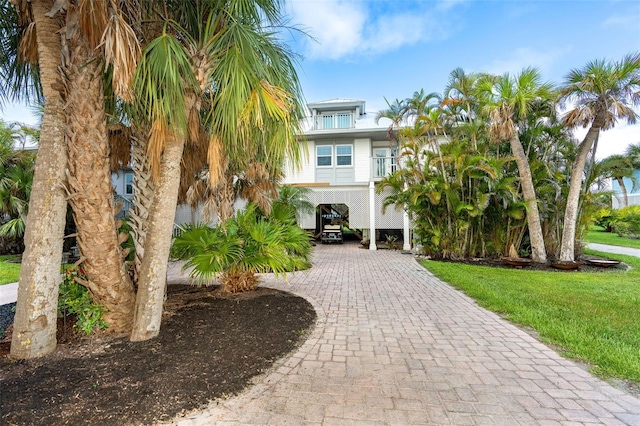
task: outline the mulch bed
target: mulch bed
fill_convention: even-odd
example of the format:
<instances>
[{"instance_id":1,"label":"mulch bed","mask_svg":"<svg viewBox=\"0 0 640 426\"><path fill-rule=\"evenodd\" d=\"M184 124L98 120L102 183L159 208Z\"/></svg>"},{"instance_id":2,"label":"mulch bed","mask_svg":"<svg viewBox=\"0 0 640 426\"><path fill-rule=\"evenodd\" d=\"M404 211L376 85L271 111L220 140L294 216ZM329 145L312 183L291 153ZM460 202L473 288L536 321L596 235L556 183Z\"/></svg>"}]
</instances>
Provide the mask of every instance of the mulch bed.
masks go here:
<instances>
[{"instance_id":1,"label":"mulch bed","mask_svg":"<svg viewBox=\"0 0 640 426\"><path fill-rule=\"evenodd\" d=\"M237 394L251 384L252 378L269 370L274 362L296 349L308 336L317 318L313 308L306 300L285 292L265 288L239 295L222 295L212 288L171 285L159 337L146 342L134 343L104 334L87 339L69 331L70 323L59 323L59 338L73 337L60 345L54 354L37 360L15 361L7 357L9 345L6 341L0 348L0 425L82 425L150 424L171 419L180 413L204 407L212 400Z\"/></svg>"}]
</instances>

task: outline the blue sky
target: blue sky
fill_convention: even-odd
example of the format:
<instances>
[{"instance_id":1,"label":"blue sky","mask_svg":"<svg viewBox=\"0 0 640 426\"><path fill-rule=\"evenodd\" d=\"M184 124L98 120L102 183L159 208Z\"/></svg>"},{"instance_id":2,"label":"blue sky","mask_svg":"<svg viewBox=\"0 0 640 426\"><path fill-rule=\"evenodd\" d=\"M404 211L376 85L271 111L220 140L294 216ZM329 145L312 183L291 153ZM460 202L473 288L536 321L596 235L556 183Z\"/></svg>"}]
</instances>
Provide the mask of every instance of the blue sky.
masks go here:
<instances>
[{"instance_id":1,"label":"blue sky","mask_svg":"<svg viewBox=\"0 0 640 426\"><path fill-rule=\"evenodd\" d=\"M311 102L339 97L365 99L370 115L386 107L385 99L406 98L422 88L427 92L442 92L453 69L459 66L468 72L516 73L528 66L539 67L545 79L559 84L571 68L579 68L594 59L621 59L624 55L640 50L640 1L620 0L615 1L599 0L582 1L558 0L533 1L465 0L288 0L287 9L292 24L308 32L315 40L296 37L293 43L294 50L302 55L299 72L306 100ZM622 152L628 143L640 142L640 125L620 126L616 129L603 133L598 150L598 158Z\"/></svg>"},{"instance_id":2,"label":"blue sky","mask_svg":"<svg viewBox=\"0 0 640 426\"><path fill-rule=\"evenodd\" d=\"M292 49L301 55L299 73L306 101L311 102L335 98L353 98L366 100L369 115L386 108L384 97L390 100L410 97L414 91L424 88L426 92L442 92L453 68L460 67L469 72L515 73L528 66L538 67L546 79L559 84L571 68L579 68L591 60L604 58L618 60L626 54L640 50L640 0L543 0L539 1L493 0L287 0L285 8L291 25L304 30L316 39L294 36L290 42ZM633 126L621 125L602 134L597 157L623 152L627 144L640 142L640 124ZM28 109L10 104L0 113L5 121L35 122Z\"/></svg>"}]
</instances>

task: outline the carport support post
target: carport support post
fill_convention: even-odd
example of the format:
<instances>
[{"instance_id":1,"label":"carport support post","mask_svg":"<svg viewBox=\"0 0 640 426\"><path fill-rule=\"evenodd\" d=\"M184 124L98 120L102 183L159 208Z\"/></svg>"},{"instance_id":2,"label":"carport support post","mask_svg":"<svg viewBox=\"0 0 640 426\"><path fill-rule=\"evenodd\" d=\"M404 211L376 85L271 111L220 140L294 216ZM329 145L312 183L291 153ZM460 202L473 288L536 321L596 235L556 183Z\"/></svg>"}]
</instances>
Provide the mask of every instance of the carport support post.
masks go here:
<instances>
[{"instance_id":1,"label":"carport support post","mask_svg":"<svg viewBox=\"0 0 640 426\"><path fill-rule=\"evenodd\" d=\"M403 223L404 227L403 234L403 250L406 251L410 251L411 249L411 241L410 234L409 217L408 212L405 210L403 213Z\"/></svg>"},{"instance_id":2,"label":"carport support post","mask_svg":"<svg viewBox=\"0 0 640 426\"><path fill-rule=\"evenodd\" d=\"M375 185L373 181L370 181L369 188L369 198L370 222L369 239L370 243L369 246L369 250L377 250L376 243L376 239L375 216L376 212L375 207Z\"/></svg>"},{"instance_id":3,"label":"carport support post","mask_svg":"<svg viewBox=\"0 0 640 426\"><path fill-rule=\"evenodd\" d=\"M405 209L403 211L403 251L411 251L410 225L408 212L405 205ZM408 184L406 182L404 186L405 188L405 192L408 188Z\"/></svg>"}]
</instances>

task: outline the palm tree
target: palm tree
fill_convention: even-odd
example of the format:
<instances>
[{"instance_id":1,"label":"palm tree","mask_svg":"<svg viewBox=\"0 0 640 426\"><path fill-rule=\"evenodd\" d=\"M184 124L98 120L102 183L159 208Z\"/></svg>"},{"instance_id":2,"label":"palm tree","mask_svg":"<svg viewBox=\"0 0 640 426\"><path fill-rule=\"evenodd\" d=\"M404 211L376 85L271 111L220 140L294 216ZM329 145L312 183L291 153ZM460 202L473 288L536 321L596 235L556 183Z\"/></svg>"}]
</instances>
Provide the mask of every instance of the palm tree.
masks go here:
<instances>
[{"instance_id":1,"label":"palm tree","mask_svg":"<svg viewBox=\"0 0 640 426\"><path fill-rule=\"evenodd\" d=\"M532 249L532 258L534 262L545 263L547 258L536 194L532 179L528 157L519 138L520 127L524 125L527 115L535 102L548 101L552 98L552 86L548 83L543 83L539 71L531 68L526 68L516 76L504 75L495 82L487 81L482 89L487 95L493 94L493 98L488 106L491 121L490 128L491 136L496 140L508 140L513 154L517 164L524 201L527 207L527 221Z\"/></svg>"},{"instance_id":2,"label":"palm tree","mask_svg":"<svg viewBox=\"0 0 640 426\"><path fill-rule=\"evenodd\" d=\"M587 157L601 130L611 129L619 119L634 124L638 116L632 108L640 104L638 93L640 86L640 54L636 53L628 55L618 62L608 62L604 60L598 60L587 63L583 68L573 70L566 76L564 86L561 91L561 99L575 104L574 108L567 112L563 119L564 124L570 127L590 127L578 148L577 156L571 171L571 177L565 212L560 257L560 261L573 261L575 254L575 239L581 186Z\"/></svg>"},{"instance_id":3,"label":"palm tree","mask_svg":"<svg viewBox=\"0 0 640 426\"><path fill-rule=\"evenodd\" d=\"M135 300L135 290L123 262L124 255L120 246L121 240L116 224L110 168L110 154L105 97L105 69L110 68L109 89L125 100L132 98L128 88L139 52L138 41L130 27L126 22L116 2L80 2L75 13L65 13L68 48L63 66L67 146L69 154L69 175L68 182L69 198L77 228L77 242L81 255L81 260L87 279L83 284L89 289L94 300L106 309L104 319L109 325L109 332L121 333L131 330Z\"/></svg>"},{"instance_id":4,"label":"palm tree","mask_svg":"<svg viewBox=\"0 0 640 426\"><path fill-rule=\"evenodd\" d=\"M64 139L64 103L60 89L61 23L60 18L47 16L54 6L54 0L27 1L14 2L16 7L3 2L2 11L13 15L2 17L2 24L12 23L19 29L10 37L0 37L4 41L20 39L26 56L11 55L7 45L3 45L4 56L13 65L25 64L27 72L20 72L14 67L12 93L31 93L30 88L40 88L45 100L38 155L36 160L25 235L25 248L21 268L11 353L13 357L25 359L43 356L54 351L56 346L56 327L59 268L61 260L67 201L64 186L66 179L67 154ZM38 75L37 82L25 77ZM20 44L15 41L10 45L16 47ZM3 70L7 64L2 63Z\"/></svg>"},{"instance_id":5,"label":"palm tree","mask_svg":"<svg viewBox=\"0 0 640 426\"><path fill-rule=\"evenodd\" d=\"M600 178L605 178L614 179L619 185L623 195L624 207L628 207L628 196L627 189L624 182L624 178L630 179L634 188L638 185L634 173L636 169L629 157L622 155L616 154L605 158L598 163L597 168Z\"/></svg>"},{"instance_id":6,"label":"palm tree","mask_svg":"<svg viewBox=\"0 0 640 426\"><path fill-rule=\"evenodd\" d=\"M224 291L234 293L252 290L259 284L255 273L273 272L277 275L295 271L308 266L311 247L309 236L291 220L286 221L274 220L260 215L256 204L249 204L246 209L237 213L235 217L229 219L216 228L204 226L191 226L179 235L174 241L174 253L180 253L182 259L186 260L185 269L193 268L193 277L202 282L208 282L215 277L219 277Z\"/></svg>"},{"instance_id":7,"label":"palm tree","mask_svg":"<svg viewBox=\"0 0 640 426\"><path fill-rule=\"evenodd\" d=\"M138 110L148 117L151 134L148 150L155 187L154 203L150 215L148 233L142 263L136 305L132 340L143 340L156 336L159 330L165 284L165 274L180 183L180 165L186 142L207 145L209 186L213 189L224 179L241 171L248 171L256 157L271 177L278 176L285 153L295 160L300 158L295 132L301 112L300 91L290 52L282 46L268 26L280 26L279 1L240 0L227 3L199 3L178 1L171 4L172 18L163 23L164 30L145 47L136 76ZM191 170L193 176L201 170Z\"/></svg>"},{"instance_id":8,"label":"palm tree","mask_svg":"<svg viewBox=\"0 0 640 426\"><path fill-rule=\"evenodd\" d=\"M389 119L391 122L388 129L388 138L393 145L393 149L397 149L399 145L397 134L405 117L406 106L404 102L396 99L391 103L385 98L385 102L387 103L387 109L379 111L376 115L375 122L377 125L382 118Z\"/></svg>"},{"instance_id":9,"label":"palm tree","mask_svg":"<svg viewBox=\"0 0 640 426\"><path fill-rule=\"evenodd\" d=\"M278 198L273 201L272 205L272 209L282 208L287 212L290 217L294 218L296 222L300 221L302 215L307 215L315 213L315 205L308 200L308 195L312 191L307 188L299 186L283 185L278 189Z\"/></svg>"}]
</instances>

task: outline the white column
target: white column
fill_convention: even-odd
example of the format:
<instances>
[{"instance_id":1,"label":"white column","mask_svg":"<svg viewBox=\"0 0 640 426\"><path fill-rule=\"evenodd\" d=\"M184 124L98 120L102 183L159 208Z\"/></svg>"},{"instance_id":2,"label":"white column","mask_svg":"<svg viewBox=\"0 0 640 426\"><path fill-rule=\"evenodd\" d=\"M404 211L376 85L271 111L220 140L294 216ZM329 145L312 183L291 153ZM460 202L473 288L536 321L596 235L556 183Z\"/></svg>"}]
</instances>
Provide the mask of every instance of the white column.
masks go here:
<instances>
[{"instance_id":1,"label":"white column","mask_svg":"<svg viewBox=\"0 0 640 426\"><path fill-rule=\"evenodd\" d=\"M370 181L369 190L369 202L370 218L369 239L370 243L369 248L371 250L377 250L376 243L376 236L375 219L376 215L375 202L375 186L373 181Z\"/></svg>"},{"instance_id":2,"label":"white column","mask_svg":"<svg viewBox=\"0 0 640 426\"><path fill-rule=\"evenodd\" d=\"M407 211L405 210L403 214L404 233L402 234L404 235L403 248L404 251L410 251L411 249L411 238L410 233L409 216Z\"/></svg>"},{"instance_id":3,"label":"white column","mask_svg":"<svg viewBox=\"0 0 640 426\"><path fill-rule=\"evenodd\" d=\"M403 223L404 227L403 234L403 251L411 251L411 244L410 227L409 216L405 206L403 213ZM404 186L406 192L408 185L406 182Z\"/></svg>"}]
</instances>

